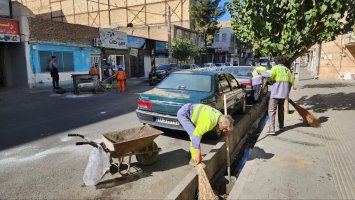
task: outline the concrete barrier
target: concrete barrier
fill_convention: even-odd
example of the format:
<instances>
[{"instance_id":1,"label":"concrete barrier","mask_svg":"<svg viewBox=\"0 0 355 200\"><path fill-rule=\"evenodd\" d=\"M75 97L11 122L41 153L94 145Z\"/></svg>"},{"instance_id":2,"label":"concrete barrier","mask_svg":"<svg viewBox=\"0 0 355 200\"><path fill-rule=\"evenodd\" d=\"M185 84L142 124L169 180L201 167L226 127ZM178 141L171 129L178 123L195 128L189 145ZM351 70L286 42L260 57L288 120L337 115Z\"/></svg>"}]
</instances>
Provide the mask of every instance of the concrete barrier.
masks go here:
<instances>
[{"instance_id":1,"label":"concrete barrier","mask_svg":"<svg viewBox=\"0 0 355 200\"><path fill-rule=\"evenodd\" d=\"M237 153L240 149L245 138L249 130L253 125L256 120L266 111L267 105L267 98L263 98L263 100L257 104L255 104L251 110L243 116L243 118L234 125L233 138L230 142L230 148L233 155ZM224 138L214 146L207 155L203 158L202 162L206 165L205 169L207 177L211 180L221 169L227 169L226 152L226 143ZM177 200L193 199L197 189L198 189L198 183L197 170L192 169L190 173L164 198L167 199L179 199Z\"/></svg>"}]
</instances>

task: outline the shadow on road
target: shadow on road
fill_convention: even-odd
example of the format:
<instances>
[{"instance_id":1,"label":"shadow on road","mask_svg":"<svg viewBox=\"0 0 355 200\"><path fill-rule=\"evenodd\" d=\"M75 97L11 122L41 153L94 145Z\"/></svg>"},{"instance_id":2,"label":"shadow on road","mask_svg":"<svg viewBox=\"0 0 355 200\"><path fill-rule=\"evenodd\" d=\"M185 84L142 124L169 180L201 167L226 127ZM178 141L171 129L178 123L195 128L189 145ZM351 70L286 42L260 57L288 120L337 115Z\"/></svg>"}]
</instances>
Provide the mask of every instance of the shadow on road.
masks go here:
<instances>
[{"instance_id":1,"label":"shadow on road","mask_svg":"<svg viewBox=\"0 0 355 200\"><path fill-rule=\"evenodd\" d=\"M271 159L274 155L273 153L269 153L265 152L265 150L259 147L253 147L255 148L251 149L250 155L248 161L250 161L256 159Z\"/></svg>"},{"instance_id":2,"label":"shadow on road","mask_svg":"<svg viewBox=\"0 0 355 200\"><path fill-rule=\"evenodd\" d=\"M181 140L190 141L188 134L185 131L173 130L158 128L164 132L163 135L169 137ZM202 138L202 139L201 143L205 144L214 145L218 143L223 136L223 135L219 138L215 138L216 136L212 135L215 133L206 133Z\"/></svg>"},{"instance_id":3,"label":"shadow on road","mask_svg":"<svg viewBox=\"0 0 355 200\"><path fill-rule=\"evenodd\" d=\"M178 149L173 151L167 152L159 155L157 162L152 165L148 166L144 166L138 163L132 163L133 168L137 169L138 171L126 176L122 176L102 181L96 187L96 189L106 189L136 181L140 179L152 176L153 172L158 172L165 171L181 167L182 166L188 165L189 159L183 155L188 155L188 152L182 149ZM105 176L110 176L109 174Z\"/></svg>"},{"instance_id":4,"label":"shadow on road","mask_svg":"<svg viewBox=\"0 0 355 200\"><path fill-rule=\"evenodd\" d=\"M137 107L136 103L138 98L138 93L143 92L152 88L144 83L141 85L133 85L127 87L127 92L123 94L118 94L115 90L107 93L94 95L89 93L85 95L89 97L73 97L73 94L68 94L58 95L48 91L37 93L22 93L16 92L1 93L2 99L0 103L0 116L1 126L0 135L2 139L0 146L0 150L2 150L57 134L63 132L81 127L126 114L134 111Z\"/></svg>"}]
</instances>

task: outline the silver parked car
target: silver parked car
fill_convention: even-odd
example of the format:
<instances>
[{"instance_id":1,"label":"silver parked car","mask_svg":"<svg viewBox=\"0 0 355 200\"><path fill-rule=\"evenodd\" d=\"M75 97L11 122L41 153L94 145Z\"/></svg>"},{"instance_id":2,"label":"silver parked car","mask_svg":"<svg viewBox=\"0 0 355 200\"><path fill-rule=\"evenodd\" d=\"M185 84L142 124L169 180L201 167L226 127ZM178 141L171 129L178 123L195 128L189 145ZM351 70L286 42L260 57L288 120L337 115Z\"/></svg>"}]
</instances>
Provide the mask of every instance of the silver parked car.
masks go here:
<instances>
[{"instance_id":1,"label":"silver parked car","mask_svg":"<svg viewBox=\"0 0 355 200\"><path fill-rule=\"evenodd\" d=\"M195 64L187 64L185 65L181 65L180 68L182 70L197 70L201 68L197 65Z\"/></svg>"}]
</instances>

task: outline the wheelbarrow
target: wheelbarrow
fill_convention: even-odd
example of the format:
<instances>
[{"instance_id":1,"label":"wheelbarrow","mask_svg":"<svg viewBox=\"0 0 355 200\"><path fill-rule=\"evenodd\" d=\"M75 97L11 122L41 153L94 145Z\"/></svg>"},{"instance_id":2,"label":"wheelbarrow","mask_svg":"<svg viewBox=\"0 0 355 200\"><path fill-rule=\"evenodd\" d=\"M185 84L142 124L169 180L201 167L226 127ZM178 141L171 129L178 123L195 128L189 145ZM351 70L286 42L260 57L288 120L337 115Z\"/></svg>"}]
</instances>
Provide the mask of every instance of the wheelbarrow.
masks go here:
<instances>
[{"instance_id":1,"label":"wheelbarrow","mask_svg":"<svg viewBox=\"0 0 355 200\"><path fill-rule=\"evenodd\" d=\"M98 79L98 75L82 74L72 74L73 83L74 89L74 94L80 95L79 94L80 92L85 91L91 91L96 94L98 90L98 83L99 83Z\"/></svg>"},{"instance_id":2,"label":"wheelbarrow","mask_svg":"<svg viewBox=\"0 0 355 200\"><path fill-rule=\"evenodd\" d=\"M80 137L86 141L82 142L77 142L76 145L90 145L96 148L100 145L104 151L109 152L111 165L110 170L111 174L113 174L117 171L123 175L125 174L121 173L120 167L123 162L125 157L128 157L128 168L126 174L130 172L131 163L131 159L134 154L138 162L145 166L150 165L155 163L161 150L158 146L153 140L164 132L151 127L152 126L147 125L139 127L133 128L120 131L111 132L103 134L102 143L96 143L87 139L83 135L77 134L68 134L68 136L75 136ZM114 158L118 159L118 164L113 161Z\"/></svg>"},{"instance_id":3,"label":"wheelbarrow","mask_svg":"<svg viewBox=\"0 0 355 200\"><path fill-rule=\"evenodd\" d=\"M114 132L103 134L103 142L108 151L109 151L112 158L117 158L119 162L117 167L120 172L120 165L123 161L125 156L129 157L128 167L127 171L129 172L131 164L131 157L135 154L137 161L143 165L150 165L156 162L158 155L161 150L158 146L153 140L161 134L164 133L148 125L145 126L129 129L117 132Z\"/></svg>"}]
</instances>

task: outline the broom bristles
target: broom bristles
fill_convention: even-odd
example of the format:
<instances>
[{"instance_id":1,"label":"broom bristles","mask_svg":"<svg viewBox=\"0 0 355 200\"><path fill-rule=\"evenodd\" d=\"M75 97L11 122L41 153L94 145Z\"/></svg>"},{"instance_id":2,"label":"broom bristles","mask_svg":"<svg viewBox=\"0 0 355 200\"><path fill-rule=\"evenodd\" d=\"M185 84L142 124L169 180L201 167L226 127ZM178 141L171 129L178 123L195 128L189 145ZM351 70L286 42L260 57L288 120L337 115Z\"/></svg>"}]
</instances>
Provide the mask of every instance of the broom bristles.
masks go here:
<instances>
[{"instance_id":1,"label":"broom bristles","mask_svg":"<svg viewBox=\"0 0 355 200\"><path fill-rule=\"evenodd\" d=\"M317 128L319 128L321 126L319 120L313 115L310 112L298 105L290 99L289 100L289 101L291 104L296 110L307 124L312 127Z\"/></svg>"},{"instance_id":2,"label":"broom bristles","mask_svg":"<svg viewBox=\"0 0 355 200\"><path fill-rule=\"evenodd\" d=\"M198 185L199 191L199 200L215 200L219 198L214 194L214 193L212 188L209 182L209 180L203 168L202 164L198 164L196 168L197 168L198 173L199 187Z\"/></svg>"}]
</instances>

